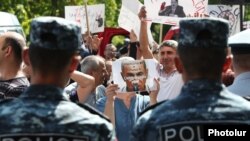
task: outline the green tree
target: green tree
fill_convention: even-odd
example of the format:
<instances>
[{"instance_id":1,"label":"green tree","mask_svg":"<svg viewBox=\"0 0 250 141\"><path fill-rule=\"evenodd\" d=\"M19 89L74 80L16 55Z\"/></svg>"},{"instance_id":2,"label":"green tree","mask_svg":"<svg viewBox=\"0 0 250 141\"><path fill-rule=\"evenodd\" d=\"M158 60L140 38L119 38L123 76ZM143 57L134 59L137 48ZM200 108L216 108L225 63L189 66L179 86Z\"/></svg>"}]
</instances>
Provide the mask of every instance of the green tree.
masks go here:
<instances>
[{"instance_id":1,"label":"green tree","mask_svg":"<svg viewBox=\"0 0 250 141\"><path fill-rule=\"evenodd\" d=\"M18 18L25 32L27 38L29 34L29 26L32 19L39 16L55 16L64 17L64 6L71 5L82 5L84 4L84 0L1 0L0 5L0 11L10 12L11 13L15 14ZM105 4L105 26L108 27L117 27L118 23L117 22L121 6L121 1L123 0L88 0L87 4L89 5L98 4ZM153 24L152 28L152 33L157 42L158 41L159 35L159 24ZM245 4L245 9L244 20L250 20L250 7L248 3L246 6ZM221 0L209 0L209 4L219 4ZM164 26L163 30L168 30L169 26ZM138 0L143 3L145 1L143 0ZM117 40L121 39L119 37Z\"/></svg>"},{"instance_id":2,"label":"green tree","mask_svg":"<svg viewBox=\"0 0 250 141\"><path fill-rule=\"evenodd\" d=\"M83 0L67 0L63 1L55 0L3 0L0 4L0 11L3 11L11 13L16 15L18 18L21 24L24 29L26 35L30 34L29 33L29 26L32 19L39 16L55 16L64 17L64 6L71 5L83 5ZM106 15L105 25L108 27L112 27L117 26L117 22L116 22L118 17L117 4L115 0L107 0L109 1L101 0L88 0L88 4L90 5L95 4L99 4L103 3L106 5L105 10L106 10L105 17Z\"/></svg>"}]
</instances>

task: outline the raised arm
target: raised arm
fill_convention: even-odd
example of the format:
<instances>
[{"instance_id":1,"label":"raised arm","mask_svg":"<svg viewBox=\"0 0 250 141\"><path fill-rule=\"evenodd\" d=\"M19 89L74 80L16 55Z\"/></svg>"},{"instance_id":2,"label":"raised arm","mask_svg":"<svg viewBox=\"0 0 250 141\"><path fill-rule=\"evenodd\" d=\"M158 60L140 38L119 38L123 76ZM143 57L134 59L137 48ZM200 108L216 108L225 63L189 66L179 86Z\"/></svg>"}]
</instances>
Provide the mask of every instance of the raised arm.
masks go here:
<instances>
[{"instance_id":1,"label":"raised arm","mask_svg":"<svg viewBox=\"0 0 250 141\"><path fill-rule=\"evenodd\" d=\"M114 104L115 96L117 95L116 90L118 89L118 85L116 84L111 84L107 87L106 91L106 95L107 99L105 104L104 113L105 115L109 117L114 127L115 127L115 117L114 108Z\"/></svg>"},{"instance_id":2,"label":"raised arm","mask_svg":"<svg viewBox=\"0 0 250 141\"><path fill-rule=\"evenodd\" d=\"M93 90L95 86L95 81L94 77L91 76L78 71L74 71L71 75L71 78L76 82L77 82L78 85L77 90L77 95L80 103L84 103L87 98L90 95Z\"/></svg>"},{"instance_id":3,"label":"raised arm","mask_svg":"<svg viewBox=\"0 0 250 141\"><path fill-rule=\"evenodd\" d=\"M130 35L130 39L129 52L129 56L132 57L136 60L140 60L141 59L141 55L139 47L139 43L137 39L137 37L134 31L132 30L131 29Z\"/></svg>"},{"instance_id":4,"label":"raised arm","mask_svg":"<svg viewBox=\"0 0 250 141\"><path fill-rule=\"evenodd\" d=\"M141 23L140 32L139 38L140 46L140 51L144 59L152 59L154 58L153 54L150 49L149 47L149 43L147 29L146 11L146 9L144 5L140 10L139 14L138 15Z\"/></svg>"}]
</instances>

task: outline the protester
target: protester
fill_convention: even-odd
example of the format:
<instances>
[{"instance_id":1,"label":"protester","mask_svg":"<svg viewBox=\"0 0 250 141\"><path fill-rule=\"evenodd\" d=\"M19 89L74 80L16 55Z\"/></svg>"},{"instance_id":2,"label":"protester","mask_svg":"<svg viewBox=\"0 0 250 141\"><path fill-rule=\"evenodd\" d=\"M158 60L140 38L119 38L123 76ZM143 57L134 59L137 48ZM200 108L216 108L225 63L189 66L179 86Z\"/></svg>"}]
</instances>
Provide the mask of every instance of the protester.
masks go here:
<instances>
[{"instance_id":1,"label":"protester","mask_svg":"<svg viewBox=\"0 0 250 141\"><path fill-rule=\"evenodd\" d=\"M250 79L250 42L248 38L250 35L250 29L243 31L229 38L229 45L231 48L233 56L233 68L236 77L233 83L233 84L228 87L229 91L230 91L244 97L248 96L249 98L250 94L250 89L249 85Z\"/></svg>"},{"instance_id":2,"label":"protester","mask_svg":"<svg viewBox=\"0 0 250 141\"><path fill-rule=\"evenodd\" d=\"M176 41L172 40L166 40L161 43L159 47L159 60L160 65L158 65L158 71L160 78L160 88L159 93L157 97L157 101L159 102L165 100L173 99L179 95L182 85L183 87L183 82L182 78L180 74L177 70L174 61L175 56L176 58L176 51L178 44ZM140 10L139 14L138 14L141 21L140 40L140 50L144 59L153 59L154 57L153 53L152 52L149 47L148 35L147 31L146 10L144 6L140 9Z\"/></svg>"},{"instance_id":3,"label":"protester","mask_svg":"<svg viewBox=\"0 0 250 141\"><path fill-rule=\"evenodd\" d=\"M97 102L97 106L98 110L102 112L110 118L112 122L115 127L116 134L119 141L128 141L129 139L130 134L135 123L140 113L144 110L150 105L154 105L156 102L156 98L159 90L159 86L158 81L155 80L156 86L157 84L157 89L153 91L150 91L149 97L148 95L143 95L137 94L134 92L118 92L118 88L119 89L117 84L110 84L106 89L106 97L100 98ZM130 61L134 61L134 59L130 57L123 57L116 60L118 61L125 62Z\"/></svg>"},{"instance_id":4,"label":"protester","mask_svg":"<svg viewBox=\"0 0 250 141\"><path fill-rule=\"evenodd\" d=\"M110 84L111 84L112 78L111 80L112 74L112 65L113 61L109 60L109 61L106 60L105 62L107 73L105 76L105 79L103 83L103 86L106 87Z\"/></svg>"},{"instance_id":5,"label":"protester","mask_svg":"<svg viewBox=\"0 0 250 141\"><path fill-rule=\"evenodd\" d=\"M117 54L117 50L116 46L115 46L112 44L108 44L105 46L104 55L106 61L112 60L112 61L116 60Z\"/></svg>"},{"instance_id":6,"label":"protester","mask_svg":"<svg viewBox=\"0 0 250 141\"><path fill-rule=\"evenodd\" d=\"M178 69L181 73L185 83L179 96L172 100L166 101L147 111L139 118L131 136L131 141L173 140L196 140L211 140L204 134L207 133L206 126L207 125L213 129L219 128L219 124L222 129L230 126L237 130L237 125L244 125L248 128L250 121L250 103L244 99L229 92L222 83L221 80L222 70L229 67L227 64L228 59L226 58L227 52L227 42L229 31L228 24L226 21L218 19L189 19L180 21L180 32L178 50L177 48L178 55L175 62Z\"/></svg>"},{"instance_id":7,"label":"protester","mask_svg":"<svg viewBox=\"0 0 250 141\"><path fill-rule=\"evenodd\" d=\"M159 45L155 42L154 41L151 45L151 50L154 58L158 61L160 61L159 57L158 53L159 55Z\"/></svg>"},{"instance_id":8,"label":"protester","mask_svg":"<svg viewBox=\"0 0 250 141\"><path fill-rule=\"evenodd\" d=\"M69 101L63 94L63 89L69 80L71 74L76 68L80 59L78 52L81 45L80 39L81 33L80 27L76 23L68 21L62 18L54 17L39 17L32 20L31 24L30 39L30 45L29 49L25 50L23 55L25 63L32 69L31 78L31 86L17 99L11 100L7 100L0 102L0 132L1 140L95 140L106 141L115 140L112 124L100 114L99 114L86 105L79 106L74 103Z\"/></svg>"},{"instance_id":9,"label":"protester","mask_svg":"<svg viewBox=\"0 0 250 141\"><path fill-rule=\"evenodd\" d=\"M98 54L100 45L103 39L101 36L99 39L98 35L92 35L90 32L86 31L86 33L82 35L83 45L85 46L82 46L82 50L83 48L85 52L86 55L87 53L87 57L89 55L94 55Z\"/></svg>"},{"instance_id":10,"label":"protester","mask_svg":"<svg viewBox=\"0 0 250 141\"><path fill-rule=\"evenodd\" d=\"M80 64L81 64L81 71L85 74L92 76L95 80L94 86L89 93L86 93L86 91L79 91L80 87L84 85L85 84L81 84L78 80L76 83L73 83L65 88L66 94L67 92L70 96L70 99L75 102L78 102L88 104L93 107L96 108L96 101L100 98L106 95L104 94L106 93L99 93L102 91L98 91L98 86L102 85L104 82L105 77L107 74L107 72L104 58L101 57L96 55L90 55L82 60Z\"/></svg>"},{"instance_id":11,"label":"protester","mask_svg":"<svg viewBox=\"0 0 250 141\"><path fill-rule=\"evenodd\" d=\"M140 45L136 34L135 34L134 30L131 30L129 35L130 39L130 41L128 47L128 56L134 58L136 60L138 60L143 59L140 53L139 45L140 47Z\"/></svg>"},{"instance_id":12,"label":"protester","mask_svg":"<svg viewBox=\"0 0 250 141\"><path fill-rule=\"evenodd\" d=\"M66 94L68 94L69 97L72 102L76 102L85 103L87 98L95 88L95 78L90 75L83 73L79 71L74 71L71 75L71 79L75 81L76 82L72 83L65 88L64 90Z\"/></svg>"},{"instance_id":13,"label":"protester","mask_svg":"<svg viewBox=\"0 0 250 141\"><path fill-rule=\"evenodd\" d=\"M29 82L25 74L22 69L23 65L22 57L22 53L25 47L26 47L26 43L24 38L21 34L14 32L7 32L0 35L0 99L5 99L18 97L29 85Z\"/></svg>"}]
</instances>

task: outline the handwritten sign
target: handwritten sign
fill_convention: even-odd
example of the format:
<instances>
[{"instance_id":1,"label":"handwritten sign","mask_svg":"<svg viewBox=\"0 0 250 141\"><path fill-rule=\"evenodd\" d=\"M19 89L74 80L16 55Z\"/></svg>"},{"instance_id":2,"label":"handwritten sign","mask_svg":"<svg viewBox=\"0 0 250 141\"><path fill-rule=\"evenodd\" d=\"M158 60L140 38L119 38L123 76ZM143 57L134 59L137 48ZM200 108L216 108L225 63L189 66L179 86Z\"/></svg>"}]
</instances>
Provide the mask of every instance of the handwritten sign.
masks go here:
<instances>
[{"instance_id":1,"label":"handwritten sign","mask_svg":"<svg viewBox=\"0 0 250 141\"><path fill-rule=\"evenodd\" d=\"M89 23L90 32L92 33L103 32L104 30L105 6L104 4L99 4L97 5L93 5L87 6L87 10ZM82 31L83 35L87 30L86 17L84 6L65 6L65 19L78 22L81 27L82 27Z\"/></svg>"},{"instance_id":2,"label":"handwritten sign","mask_svg":"<svg viewBox=\"0 0 250 141\"><path fill-rule=\"evenodd\" d=\"M208 12L209 16L214 17L221 18L225 19L229 21L230 35L233 35L239 32L240 32L240 11L239 6L235 5L231 6L227 5L209 5L208 8Z\"/></svg>"},{"instance_id":3,"label":"handwritten sign","mask_svg":"<svg viewBox=\"0 0 250 141\"><path fill-rule=\"evenodd\" d=\"M136 34L138 39L139 39L140 27L140 21L138 17L138 14L142 5L138 0L122 0L122 5L119 16L118 21L119 26L124 29L128 31L129 32L131 32L131 30L134 30L135 34ZM148 26L148 35L149 43L153 43L154 41L154 40L151 33L150 29L151 23L149 23Z\"/></svg>"},{"instance_id":4,"label":"handwritten sign","mask_svg":"<svg viewBox=\"0 0 250 141\"><path fill-rule=\"evenodd\" d=\"M152 22L166 24L173 25L177 25L180 19L188 17L205 17L206 14L207 16L207 12L208 0L178 0L178 2L174 4L175 3L171 2L173 0L144 0L144 1L148 15L148 20L151 20ZM175 5L177 6L172 6Z\"/></svg>"}]
</instances>

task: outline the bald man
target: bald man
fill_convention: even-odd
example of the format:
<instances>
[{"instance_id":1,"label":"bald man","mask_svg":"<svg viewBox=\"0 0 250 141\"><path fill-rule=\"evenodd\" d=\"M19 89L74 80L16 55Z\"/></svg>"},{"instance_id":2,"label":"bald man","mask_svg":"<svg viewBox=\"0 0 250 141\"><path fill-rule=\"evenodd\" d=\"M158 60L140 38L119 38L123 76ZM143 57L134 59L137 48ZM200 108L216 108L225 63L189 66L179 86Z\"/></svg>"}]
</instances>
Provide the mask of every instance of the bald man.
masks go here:
<instances>
[{"instance_id":1,"label":"bald man","mask_svg":"<svg viewBox=\"0 0 250 141\"><path fill-rule=\"evenodd\" d=\"M14 32L7 32L1 35L0 36L0 99L3 99L17 97L29 86L29 82L22 70L22 54L23 50L26 46L25 40L23 36L18 33Z\"/></svg>"}]
</instances>

